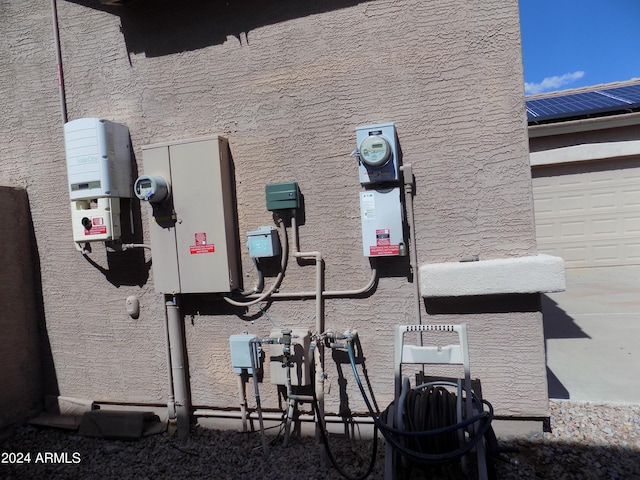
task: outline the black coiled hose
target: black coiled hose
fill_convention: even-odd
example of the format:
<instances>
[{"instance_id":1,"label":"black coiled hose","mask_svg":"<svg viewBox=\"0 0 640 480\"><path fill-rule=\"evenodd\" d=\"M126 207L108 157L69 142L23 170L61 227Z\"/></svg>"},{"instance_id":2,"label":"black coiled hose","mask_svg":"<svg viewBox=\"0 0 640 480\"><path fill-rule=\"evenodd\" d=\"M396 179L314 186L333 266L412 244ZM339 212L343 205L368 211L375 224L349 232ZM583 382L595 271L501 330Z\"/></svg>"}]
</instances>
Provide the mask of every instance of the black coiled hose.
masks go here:
<instances>
[{"instance_id":1,"label":"black coiled hose","mask_svg":"<svg viewBox=\"0 0 640 480\"><path fill-rule=\"evenodd\" d=\"M390 408L388 407L380 417L374 412L360 379L356 366L352 343L348 341L347 346L350 361L355 378L363 398L376 427L380 430L387 442L400 454L412 461L429 464L443 463L461 457L472 449L478 441L482 441L485 434L489 431L493 417L493 408L489 402L480 399L472 392L472 399L480 411L485 404L488 408L488 412L483 411L479 414L460 422L432 429L409 431L398 429L388 426L387 421ZM476 424L475 434L454 449L438 453L426 453L420 449L412 448L402 444L418 438L422 440L426 437L432 437L449 434L458 435L455 433L470 426ZM406 442L402 441L404 438L410 439ZM439 382L444 385L448 382Z\"/></svg>"}]
</instances>

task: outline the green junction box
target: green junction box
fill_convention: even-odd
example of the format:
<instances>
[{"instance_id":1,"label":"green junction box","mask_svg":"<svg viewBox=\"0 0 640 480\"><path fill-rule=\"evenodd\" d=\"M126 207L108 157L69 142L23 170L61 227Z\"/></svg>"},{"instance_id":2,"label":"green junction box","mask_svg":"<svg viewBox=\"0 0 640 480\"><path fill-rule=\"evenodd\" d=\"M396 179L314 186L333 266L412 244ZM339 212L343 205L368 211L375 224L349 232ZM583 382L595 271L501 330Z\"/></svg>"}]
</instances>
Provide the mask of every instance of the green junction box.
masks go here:
<instances>
[{"instance_id":1,"label":"green junction box","mask_svg":"<svg viewBox=\"0 0 640 480\"><path fill-rule=\"evenodd\" d=\"M297 209L300 205L300 191L297 182L287 182L281 183L267 184L265 188L266 200L266 207L268 211L291 209Z\"/></svg>"}]
</instances>

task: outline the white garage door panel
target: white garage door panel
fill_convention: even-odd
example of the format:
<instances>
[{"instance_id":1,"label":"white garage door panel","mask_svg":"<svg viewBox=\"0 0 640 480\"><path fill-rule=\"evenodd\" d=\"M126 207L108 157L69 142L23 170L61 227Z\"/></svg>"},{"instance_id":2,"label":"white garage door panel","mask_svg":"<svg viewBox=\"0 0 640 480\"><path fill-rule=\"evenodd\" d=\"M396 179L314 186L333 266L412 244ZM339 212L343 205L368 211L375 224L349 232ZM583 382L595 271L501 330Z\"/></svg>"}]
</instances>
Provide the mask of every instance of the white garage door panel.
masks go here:
<instances>
[{"instance_id":1,"label":"white garage door panel","mask_svg":"<svg viewBox=\"0 0 640 480\"><path fill-rule=\"evenodd\" d=\"M567 268L576 267L630 265L640 264L640 159L622 160L560 165L534 168L532 173L536 220L536 231L539 251L564 257Z\"/></svg>"}]
</instances>

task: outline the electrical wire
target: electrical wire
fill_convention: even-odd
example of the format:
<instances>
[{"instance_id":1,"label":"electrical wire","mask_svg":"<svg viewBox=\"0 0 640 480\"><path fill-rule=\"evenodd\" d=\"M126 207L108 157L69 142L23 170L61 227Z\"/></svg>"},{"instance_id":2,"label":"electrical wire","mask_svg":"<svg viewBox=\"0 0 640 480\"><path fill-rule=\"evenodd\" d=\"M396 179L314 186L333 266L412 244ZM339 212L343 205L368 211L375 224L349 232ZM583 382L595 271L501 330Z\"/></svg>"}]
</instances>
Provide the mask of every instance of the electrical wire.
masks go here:
<instances>
[{"instance_id":1,"label":"electrical wire","mask_svg":"<svg viewBox=\"0 0 640 480\"><path fill-rule=\"evenodd\" d=\"M352 476L344 471L338 464L330 448L324 420L320 412L317 399L314 392L312 404L319 424L319 428L322 440L328 457L331 463L338 472L341 475L348 480L365 480L371 473L376 463L378 439L377 429L374 425L374 435L372 448L372 452L367 470L363 474L356 476Z\"/></svg>"}]
</instances>

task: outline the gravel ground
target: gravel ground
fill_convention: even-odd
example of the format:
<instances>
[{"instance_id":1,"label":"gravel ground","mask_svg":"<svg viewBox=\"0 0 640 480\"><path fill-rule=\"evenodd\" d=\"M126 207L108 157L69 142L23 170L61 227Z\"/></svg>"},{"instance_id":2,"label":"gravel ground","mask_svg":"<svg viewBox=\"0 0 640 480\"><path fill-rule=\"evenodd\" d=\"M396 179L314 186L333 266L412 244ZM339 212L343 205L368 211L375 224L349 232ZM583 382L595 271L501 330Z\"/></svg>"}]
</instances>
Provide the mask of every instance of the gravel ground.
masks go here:
<instances>
[{"instance_id":1,"label":"gravel ground","mask_svg":"<svg viewBox=\"0 0 640 480\"><path fill-rule=\"evenodd\" d=\"M272 434L269 458L263 458L259 435L194 428L191 438L183 442L163 434L128 442L86 438L60 430L24 427L0 445L0 479L128 479L145 480L201 478L230 480L243 479L343 479L333 467L321 468L319 450L312 438L293 439L287 448L282 446L280 437ZM640 479L640 406L618 406L583 404L566 401L554 402L550 403L552 432L510 441L501 441L501 446L518 448L520 452L507 454L519 464L496 463L497 479ZM348 460L360 473L366 468L371 441L354 445L346 441L332 438L332 446L339 460ZM414 470L410 479L468 478L455 467L425 471ZM369 479L383 479L384 449L380 444L376 466ZM29 463L16 463L20 453L30 455Z\"/></svg>"}]
</instances>

